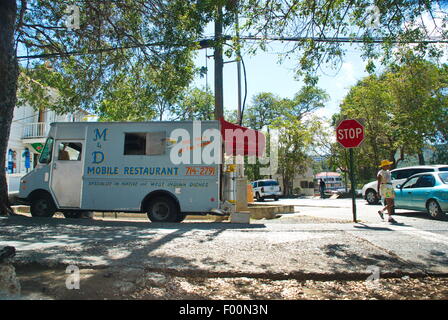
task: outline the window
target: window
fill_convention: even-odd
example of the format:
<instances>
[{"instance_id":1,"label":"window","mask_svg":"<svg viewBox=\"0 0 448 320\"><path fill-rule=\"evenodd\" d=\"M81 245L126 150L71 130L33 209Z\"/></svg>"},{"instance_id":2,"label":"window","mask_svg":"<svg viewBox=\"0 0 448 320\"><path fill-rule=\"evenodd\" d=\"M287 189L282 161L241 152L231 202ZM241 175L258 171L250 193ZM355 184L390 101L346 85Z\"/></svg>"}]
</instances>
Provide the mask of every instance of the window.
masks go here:
<instances>
[{"instance_id":1,"label":"window","mask_svg":"<svg viewBox=\"0 0 448 320\"><path fill-rule=\"evenodd\" d=\"M420 177L415 177L409 180L403 185L403 189L415 188L415 186L419 178Z\"/></svg>"},{"instance_id":2,"label":"window","mask_svg":"<svg viewBox=\"0 0 448 320\"><path fill-rule=\"evenodd\" d=\"M50 137L51 138L48 138L45 145L39 158L39 163L45 163L47 164L51 162L53 145L54 140Z\"/></svg>"},{"instance_id":3,"label":"window","mask_svg":"<svg viewBox=\"0 0 448 320\"><path fill-rule=\"evenodd\" d=\"M431 175L423 175L425 176L420 176L419 180L417 181L416 188L424 188L433 187L435 184L435 178Z\"/></svg>"},{"instance_id":4,"label":"window","mask_svg":"<svg viewBox=\"0 0 448 320\"><path fill-rule=\"evenodd\" d=\"M300 183L300 187L303 189L312 188L310 189L314 188L314 183L310 181L302 180Z\"/></svg>"},{"instance_id":5,"label":"window","mask_svg":"<svg viewBox=\"0 0 448 320\"><path fill-rule=\"evenodd\" d=\"M414 169L413 175L414 174L429 172L434 172L435 170L431 168L427 168L429 169Z\"/></svg>"},{"instance_id":6,"label":"window","mask_svg":"<svg viewBox=\"0 0 448 320\"><path fill-rule=\"evenodd\" d=\"M81 161L82 145L81 143L65 142L60 142L58 146L58 160L61 161Z\"/></svg>"},{"instance_id":7,"label":"window","mask_svg":"<svg viewBox=\"0 0 448 320\"><path fill-rule=\"evenodd\" d=\"M150 132L148 133L125 133L124 155L160 155L165 153L166 133L164 132Z\"/></svg>"},{"instance_id":8,"label":"window","mask_svg":"<svg viewBox=\"0 0 448 320\"><path fill-rule=\"evenodd\" d=\"M144 133L125 133L124 155L144 155L146 151L146 134Z\"/></svg>"},{"instance_id":9,"label":"window","mask_svg":"<svg viewBox=\"0 0 448 320\"><path fill-rule=\"evenodd\" d=\"M443 167L439 168L439 171L443 172L448 171L448 167Z\"/></svg>"},{"instance_id":10,"label":"window","mask_svg":"<svg viewBox=\"0 0 448 320\"><path fill-rule=\"evenodd\" d=\"M410 169L407 169L403 170L398 170L391 173L391 176L393 180L398 179L405 179L413 175L413 171Z\"/></svg>"},{"instance_id":11,"label":"window","mask_svg":"<svg viewBox=\"0 0 448 320\"><path fill-rule=\"evenodd\" d=\"M440 173L439 176L443 183L448 184L448 173Z\"/></svg>"},{"instance_id":12,"label":"window","mask_svg":"<svg viewBox=\"0 0 448 320\"><path fill-rule=\"evenodd\" d=\"M267 180L269 181L261 181L258 183L260 187L263 186L277 186L279 185L277 181L271 180Z\"/></svg>"},{"instance_id":13,"label":"window","mask_svg":"<svg viewBox=\"0 0 448 320\"><path fill-rule=\"evenodd\" d=\"M434 169L430 168L418 168L416 169L405 169L393 171L391 174L392 178L392 180L401 179L406 179L415 174L427 172L434 172Z\"/></svg>"},{"instance_id":14,"label":"window","mask_svg":"<svg viewBox=\"0 0 448 320\"><path fill-rule=\"evenodd\" d=\"M146 134L147 135L146 155L160 155L165 153L166 132L151 132Z\"/></svg>"}]
</instances>

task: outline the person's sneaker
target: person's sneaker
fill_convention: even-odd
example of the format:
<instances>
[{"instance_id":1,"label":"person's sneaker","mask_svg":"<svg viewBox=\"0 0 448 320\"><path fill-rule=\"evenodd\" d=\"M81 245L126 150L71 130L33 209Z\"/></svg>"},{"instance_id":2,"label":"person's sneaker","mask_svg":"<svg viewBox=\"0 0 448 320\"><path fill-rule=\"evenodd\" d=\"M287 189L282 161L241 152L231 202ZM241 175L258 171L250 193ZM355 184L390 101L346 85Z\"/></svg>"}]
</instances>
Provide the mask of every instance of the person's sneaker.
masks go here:
<instances>
[{"instance_id":1,"label":"person's sneaker","mask_svg":"<svg viewBox=\"0 0 448 320\"><path fill-rule=\"evenodd\" d=\"M390 223L395 224L398 222L392 218L391 217L388 221Z\"/></svg>"},{"instance_id":2,"label":"person's sneaker","mask_svg":"<svg viewBox=\"0 0 448 320\"><path fill-rule=\"evenodd\" d=\"M378 211L378 213L381 219L384 220L384 216L382 212L380 211Z\"/></svg>"}]
</instances>

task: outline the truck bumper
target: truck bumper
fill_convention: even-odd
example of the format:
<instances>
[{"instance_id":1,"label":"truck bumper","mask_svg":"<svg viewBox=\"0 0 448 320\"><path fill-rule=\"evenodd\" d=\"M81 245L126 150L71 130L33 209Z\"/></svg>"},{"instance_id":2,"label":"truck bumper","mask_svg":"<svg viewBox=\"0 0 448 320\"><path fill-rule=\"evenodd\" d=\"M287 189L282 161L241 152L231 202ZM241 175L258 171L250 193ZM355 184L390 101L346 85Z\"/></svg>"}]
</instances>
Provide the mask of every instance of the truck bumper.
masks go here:
<instances>
[{"instance_id":1,"label":"truck bumper","mask_svg":"<svg viewBox=\"0 0 448 320\"><path fill-rule=\"evenodd\" d=\"M282 196L282 193L280 192L274 192L270 193L262 193L261 196L264 197L268 198L271 197L278 197Z\"/></svg>"}]
</instances>

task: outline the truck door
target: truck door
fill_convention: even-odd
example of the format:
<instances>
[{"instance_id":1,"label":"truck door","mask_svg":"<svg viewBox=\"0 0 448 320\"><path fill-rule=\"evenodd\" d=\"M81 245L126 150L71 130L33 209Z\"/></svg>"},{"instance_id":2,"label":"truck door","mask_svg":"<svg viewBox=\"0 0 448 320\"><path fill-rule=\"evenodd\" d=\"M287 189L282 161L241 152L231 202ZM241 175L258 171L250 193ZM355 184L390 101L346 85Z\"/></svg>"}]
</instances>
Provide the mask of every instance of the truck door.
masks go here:
<instances>
[{"instance_id":1,"label":"truck door","mask_svg":"<svg viewBox=\"0 0 448 320\"><path fill-rule=\"evenodd\" d=\"M54 159L52 166L51 183L51 188L55 196L59 207L80 208L83 168L82 164L83 150L83 141L79 140L56 140L55 146Z\"/></svg>"}]
</instances>

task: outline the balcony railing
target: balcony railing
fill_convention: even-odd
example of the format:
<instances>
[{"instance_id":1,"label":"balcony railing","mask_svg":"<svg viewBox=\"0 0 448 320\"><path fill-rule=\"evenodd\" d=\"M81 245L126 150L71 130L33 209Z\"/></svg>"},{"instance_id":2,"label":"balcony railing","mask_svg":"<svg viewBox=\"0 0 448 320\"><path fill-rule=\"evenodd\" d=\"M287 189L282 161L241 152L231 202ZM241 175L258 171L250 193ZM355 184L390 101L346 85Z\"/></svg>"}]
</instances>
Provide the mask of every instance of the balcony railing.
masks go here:
<instances>
[{"instance_id":1,"label":"balcony railing","mask_svg":"<svg viewBox=\"0 0 448 320\"><path fill-rule=\"evenodd\" d=\"M39 122L37 123L23 123L22 139L41 138L42 138L46 137L50 128L50 124L45 122Z\"/></svg>"}]
</instances>

